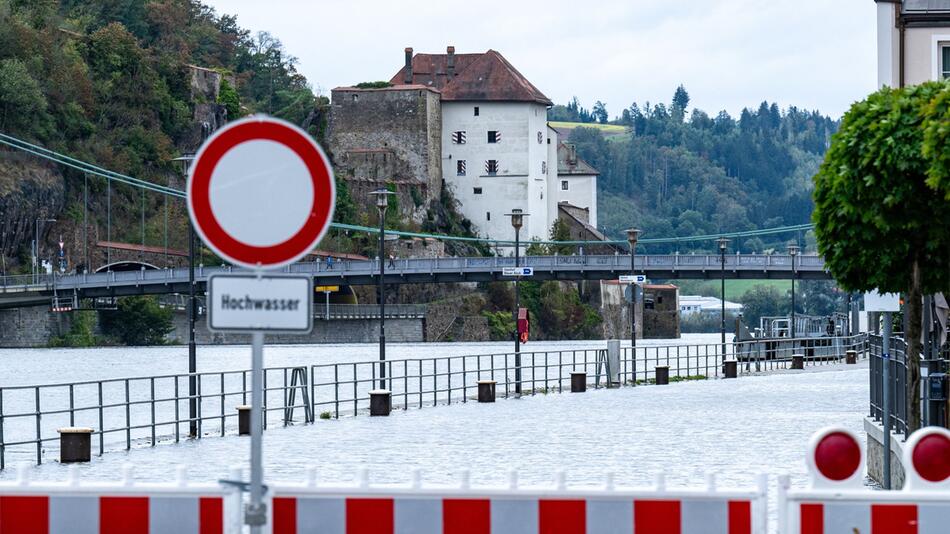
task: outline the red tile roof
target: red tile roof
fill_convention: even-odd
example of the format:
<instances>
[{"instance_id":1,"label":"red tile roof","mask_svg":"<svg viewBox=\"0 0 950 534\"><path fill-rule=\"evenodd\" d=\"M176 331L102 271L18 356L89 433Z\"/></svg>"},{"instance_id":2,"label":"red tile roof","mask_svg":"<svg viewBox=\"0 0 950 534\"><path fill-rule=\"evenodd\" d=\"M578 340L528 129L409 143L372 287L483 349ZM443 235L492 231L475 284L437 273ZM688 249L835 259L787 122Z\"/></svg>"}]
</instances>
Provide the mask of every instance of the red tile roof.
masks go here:
<instances>
[{"instance_id":1,"label":"red tile roof","mask_svg":"<svg viewBox=\"0 0 950 534\"><path fill-rule=\"evenodd\" d=\"M454 54L455 62L455 76L450 79L448 75L448 54L415 54L412 59L412 83L425 85L441 91L443 101L503 101L534 102L546 105L552 105L551 100L532 84L498 52L490 50L479 54ZM395 84L405 84L405 66L389 82Z\"/></svg>"}]
</instances>

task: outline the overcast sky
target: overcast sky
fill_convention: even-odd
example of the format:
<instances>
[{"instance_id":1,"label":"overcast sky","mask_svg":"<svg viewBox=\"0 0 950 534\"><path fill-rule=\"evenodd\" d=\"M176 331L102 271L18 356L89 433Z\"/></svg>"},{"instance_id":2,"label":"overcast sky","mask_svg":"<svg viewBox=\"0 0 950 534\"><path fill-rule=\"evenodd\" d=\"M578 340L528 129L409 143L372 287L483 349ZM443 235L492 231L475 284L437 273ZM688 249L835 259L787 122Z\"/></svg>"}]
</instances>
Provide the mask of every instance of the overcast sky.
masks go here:
<instances>
[{"instance_id":1,"label":"overcast sky","mask_svg":"<svg viewBox=\"0 0 950 534\"><path fill-rule=\"evenodd\" d=\"M854 101L874 90L876 77L875 4L870 0L611 0L580 1L470 0L463 2L435 0L203 0L222 13L236 14L240 25L253 31L269 31L282 41L289 52L300 59L298 67L317 91L327 95L332 87L391 78L403 64L403 49L409 45L417 52L444 53L446 45L454 45L458 53L497 50L555 103L565 103L575 94L588 110L597 99L605 102L612 117L633 102L669 102L677 84L684 84L692 99L691 104L712 114L723 108L735 115L743 107L754 107L763 100L812 109L837 117Z\"/></svg>"}]
</instances>

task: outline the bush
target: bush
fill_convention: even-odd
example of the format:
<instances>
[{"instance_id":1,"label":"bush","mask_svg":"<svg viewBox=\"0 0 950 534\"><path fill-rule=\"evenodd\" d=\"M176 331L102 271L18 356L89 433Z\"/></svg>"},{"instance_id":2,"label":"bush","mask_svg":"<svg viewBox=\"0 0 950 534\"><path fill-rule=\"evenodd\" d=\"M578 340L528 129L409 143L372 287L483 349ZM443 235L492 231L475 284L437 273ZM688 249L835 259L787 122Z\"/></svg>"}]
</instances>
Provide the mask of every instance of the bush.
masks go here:
<instances>
[{"instance_id":1,"label":"bush","mask_svg":"<svg viewBox=\"0 0 950 534\"><path fill-rule=\"evenodd\" d=\"M493 312L485 311L481 314L487 318L489 324L490 338L493 341L506 341L511 339L512 333L515 329L515 323L513 319L511 311L501 311Z\"/></svg>"},{"instance_id":2,"label":"bush","mask_svg":"<svg viewBox=\"0 0 950 534\"><path fill-rule=\"evenodd\" d=\"M132 346L153 345L160 345L166 342L165 336L173 330L171 310L160 307L155 297L149 296L136 296L119 299L118 310L103 312L102 317L102 326L104 333L115 338L124 344Z\"/></svg>"},{"instance_id":3,"label":"bush","mask_svg":"<svg viewBox=\"0 0 950 534\"><path fill-rule=\"evenodd\" d=\"M73 313L71 317L72 321L69 330L66 334L52 338L49 343L51 347L89 347L99 345L101 340L96 337L94 333L94 329L96 316L94 311L78 311Z\"/></svg>"}]
</instances>

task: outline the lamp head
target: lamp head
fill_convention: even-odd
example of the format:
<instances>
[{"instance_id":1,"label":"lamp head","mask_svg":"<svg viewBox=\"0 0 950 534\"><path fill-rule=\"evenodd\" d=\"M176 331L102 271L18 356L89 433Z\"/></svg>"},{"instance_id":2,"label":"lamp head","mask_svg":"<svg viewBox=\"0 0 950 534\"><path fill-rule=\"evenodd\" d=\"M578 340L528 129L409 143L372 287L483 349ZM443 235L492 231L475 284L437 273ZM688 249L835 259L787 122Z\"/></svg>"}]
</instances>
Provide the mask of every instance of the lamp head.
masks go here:
<instances>
[{"instance_id":1,"label":"lamp head","mask_svg":"<svg viewBox=\"0 0 950 534\"><path fill-rule=\"evenodd\" d=\"M376 202L376 207L380 210L385 210L388 206L388 199L389 195L394 195L395 193L384 188L380 188L369 193L370 195L375 196Z\"/></svg>"},{"instance_id":2,"label":"lamp head","mask_svg":"<svg viewBox=\"0 0 950 534\"><path fill-rule=\"evenodd\" d=\"M638 241L641 230L637 228L633 227L625 230L627 236L627 240L631 247L631 249L635 247Z\"/></svg>"},{"instance_id":3,"label":"lamp head","mask_svg":"<svg viewBox=\"0 0 950 534\"><path fill-rule=\"evenodd\" d=\"M788 254L792 256L797 256L800 251L800 247L796 244L790 244L788 247Z\"/></svg>"},{"instance_id":4,"label":"lamp head","mask_svg":"<svg viewBox=\"0 0 950 534\"><path fill-rule=\"evenodd\" d=\"M725 237L721 237L717 240L718 246L720 251L723 252L727 249L730 239Z\"/></svg>"},{"instance_id":5,"label":"lamp head","mask_svg":"<svg viewBox=\"0 0 950 534\"><path fill-rule=\"evenodd\" d=\"M505 215L511 218L511 223L513 228L519 229L523 226L524 218L525 217L529 216L529 214L523 213L523 209L516 208L512 209L511 213Z\"/></svg>"}]
</instances>

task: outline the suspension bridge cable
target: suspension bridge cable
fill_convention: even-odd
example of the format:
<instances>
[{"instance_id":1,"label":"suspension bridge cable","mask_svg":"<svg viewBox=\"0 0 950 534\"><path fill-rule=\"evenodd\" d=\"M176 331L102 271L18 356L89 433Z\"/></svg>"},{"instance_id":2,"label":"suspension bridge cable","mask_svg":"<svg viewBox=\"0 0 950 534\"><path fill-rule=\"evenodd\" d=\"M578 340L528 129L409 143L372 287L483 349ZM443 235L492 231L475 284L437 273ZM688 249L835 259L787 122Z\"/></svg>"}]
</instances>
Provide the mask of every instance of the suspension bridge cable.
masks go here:
<instances>
[{"instance_id":1,"label":"suspension bridge cable","mask_svg":"<svg viewBox=\"0 0 950 534\"><path fill-rule=\"evenodd\" d=\"M0 145L4 145L77 170L113 181L178 198L186 198L185 191L153 183L109 170L95 165L20 139L0 133ZM813 229L813 224L796 225L734 232L665 238L644 238L637 241L641 244L672 244L710 241L723 237L734 239L806 231ZM391 230L386 230L386 234L398 236L484 244L491 246L515 246L514 240L507 240ZM602 241L580 240L559 241L545 240L526 240L521 242L528 246L532 244L561 246L601 246L606 245L627 246L627 240L606 240ZM379 228L341 223L331 223L331 228L339 230L378 234Z\"/></svg>"}]
</instances>

